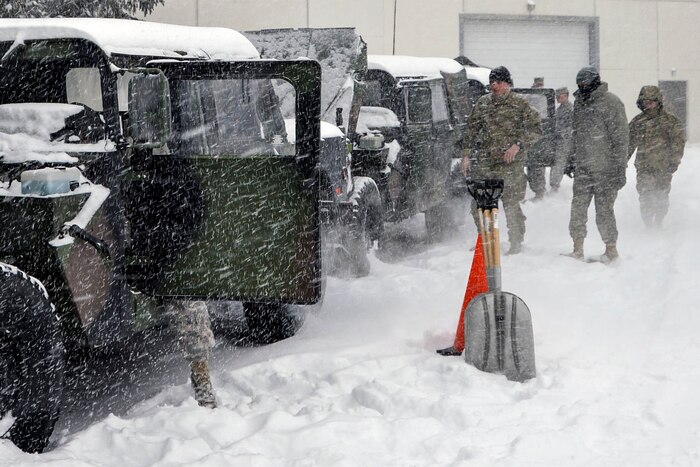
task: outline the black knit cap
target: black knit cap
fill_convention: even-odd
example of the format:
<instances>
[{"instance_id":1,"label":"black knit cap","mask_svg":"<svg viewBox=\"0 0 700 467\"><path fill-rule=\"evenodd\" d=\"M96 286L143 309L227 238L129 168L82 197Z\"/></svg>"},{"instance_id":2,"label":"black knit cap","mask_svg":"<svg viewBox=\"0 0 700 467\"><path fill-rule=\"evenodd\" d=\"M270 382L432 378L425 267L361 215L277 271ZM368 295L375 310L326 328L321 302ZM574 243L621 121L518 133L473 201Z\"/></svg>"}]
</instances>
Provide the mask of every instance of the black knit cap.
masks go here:
<instances>
[{"instance_id":1,"label":"black knit cap","mask_svg":"<svg viewBox=\"0 0 700 467\"><path fill-rule=\"evenodd\" d=\"M510 72L507 68L503 66L499 66L491 70L489 77L489 83L498 82L505 82L512 86L513 84Z\"/></svg>"},{"instance_id":2,"label":"black knit cap","mask_svg":"<svg viewBox=\"0 0 700 467\"><path fill-rule=\"evenodd\" d=\"M577 74L576 79L577 84L582 83L585 85L589 86L595 82L600 80L600 75L598 71L592 66L582 68Z\"/></svg>"}]
</instances>

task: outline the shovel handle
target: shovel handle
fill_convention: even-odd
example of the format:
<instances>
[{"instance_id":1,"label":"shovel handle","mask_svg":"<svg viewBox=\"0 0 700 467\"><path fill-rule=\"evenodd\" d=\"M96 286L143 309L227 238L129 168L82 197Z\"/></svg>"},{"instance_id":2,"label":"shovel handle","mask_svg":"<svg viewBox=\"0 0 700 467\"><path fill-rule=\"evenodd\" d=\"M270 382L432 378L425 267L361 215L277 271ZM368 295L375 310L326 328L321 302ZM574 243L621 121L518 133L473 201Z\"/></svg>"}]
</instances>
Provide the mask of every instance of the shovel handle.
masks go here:
<instances>
[{"instance_id":1,"label":"shovel handle","mask_svg":"<svg viewBox=\"0 0 700 467\"><path fill-rule=\"evenodd\" d=\"M501 252L500 249L500 243L498 221L498 208L494 208L491 212L492 220L492 232L493 254L492 260L493 264L493 267L500 267L501 264L500 259Z\"/></svg>"},{"instance_id":2,"label":"shovel handle","mask_svg":"<svg viewBox=\"0 0 700 467\"><path fill-rule=\"evenodd\" d=\"M483 242L485 261L487 270L490 270L493 266L492 259L491 238L490 215L490 210L486 209L486 210L479 209L480 216L481 230Z\"/></svg>"}]
</instances>

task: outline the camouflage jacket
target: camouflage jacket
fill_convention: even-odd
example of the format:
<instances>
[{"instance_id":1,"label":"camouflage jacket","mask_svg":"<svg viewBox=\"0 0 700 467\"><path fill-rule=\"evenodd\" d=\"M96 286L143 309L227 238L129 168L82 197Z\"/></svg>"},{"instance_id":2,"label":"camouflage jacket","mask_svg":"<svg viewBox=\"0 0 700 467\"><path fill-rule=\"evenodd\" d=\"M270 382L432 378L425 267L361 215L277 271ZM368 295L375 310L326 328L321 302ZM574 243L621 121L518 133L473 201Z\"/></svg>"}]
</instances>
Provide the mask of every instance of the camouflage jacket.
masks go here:
<instances>
[{"instance_id":1,"label":"camouflage jacket","mask_svg":"<svg viewBox=\"0 0 700 467\"><path fill-rule=\"evenodd\" d=\"M629 157L637 150L635 161L635 166L638 172L643 172L661 175L671 175L676 171L683 155L685 140L683 125L678 118L662 109L646 110L634 117L629 125L630 136Z\"/></svg>"},{"instance_id":2,"label":"camouflage jacket","mask_svg":"<svg viewBox=\"0 0 700 467\"><path fill-rule=\"evenodd\" d=\"M495 96L489 93L479 99L469 118L467 132L462 146L476 161L477 167L482 171L489 171L498 170L507 164L503 160L503 156L507 149L514 144L519 144L521 149L517 154L514 164L521 167L527 162L527 149L542 136L541 120L537 112L530 106L526 100L512 92L502 96Z\"/></svg>"},{"instance_id":3,"label":"camouflage jacket","mask_svg":"<svg viewBox=\"0 0 700 467\"><path fill-rule=\"evenodd\" d=\"M595 182L608 184L612 187L619 189L625 184L625 169L627 165L628 157L629 131L624 106L617 96L609 92L607 83L603 82L598 88L593 91L588 99L584 99L578 90L574 93L576 100L574 104L573 121L573 154L570 160L575 166L575 177L583 176L592 178Z\"/></svg>"}]
</instances>

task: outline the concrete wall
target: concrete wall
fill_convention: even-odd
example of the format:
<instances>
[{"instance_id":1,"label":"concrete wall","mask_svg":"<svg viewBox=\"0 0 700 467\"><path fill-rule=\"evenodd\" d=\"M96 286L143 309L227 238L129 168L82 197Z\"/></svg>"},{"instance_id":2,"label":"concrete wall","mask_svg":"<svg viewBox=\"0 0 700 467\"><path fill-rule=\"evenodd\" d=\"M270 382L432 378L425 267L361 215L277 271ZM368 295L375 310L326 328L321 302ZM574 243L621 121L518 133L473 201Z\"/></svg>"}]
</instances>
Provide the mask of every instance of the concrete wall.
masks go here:
<instances>
[{"instance_id":1,"label":"concrete wall","mask_svg":"<svg viewBox=\"0 0 700 467\"><path fill-rule=\"evenodd\" d=\"M638 112L635 103L639 88L645 84L654 84L661 80L688 80L688 137L691 142L700 142L700 29L696 26L700 18L700 0L537 0L533 11L528 11L526 0L502 0L494 1L472 0L165 0L165 5L159 7L146 20L190 25L230 27L239 30L290 27L325 27L354 26L367 42L369 53L456 57L459 53L459 17L460 13L537 16L541 15L598 17L600 28L600 64L602 77L625 103L629 120Z\"/></svg>"}]
</instances>

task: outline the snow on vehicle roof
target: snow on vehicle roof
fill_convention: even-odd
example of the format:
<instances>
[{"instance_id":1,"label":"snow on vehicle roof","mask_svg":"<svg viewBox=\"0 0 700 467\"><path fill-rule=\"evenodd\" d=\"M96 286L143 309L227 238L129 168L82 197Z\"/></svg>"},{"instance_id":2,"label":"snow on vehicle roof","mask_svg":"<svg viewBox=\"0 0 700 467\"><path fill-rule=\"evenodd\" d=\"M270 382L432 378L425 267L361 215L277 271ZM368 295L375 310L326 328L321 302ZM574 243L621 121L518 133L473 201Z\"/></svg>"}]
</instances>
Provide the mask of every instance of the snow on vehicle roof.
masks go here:
<instances>
[{"instance_id":1,"label":"snow on vehicle roof","mask_svg":"<svg viewBox=\"0 0 700 467\"><path fill-rule=\"evenodd\" d=\"M491 69L483 67L478 67L464 66L468 78L477 80L484 85L489 85L489 76Z\"/></svg>"},{"instance_id":2,"label":"snow on vehicle roof","mask_svg":"<svg viewBox=\"0 0 700 467\"><path fill-rule=\"evenodd\" d=\"M17 41L62 38L79 38L92 41L108 54L140 55L185 58L209 58L234 60L259 58L259 53L250 41L238 32L227 28L203 27L193 27L133 20L94 18L42 18L40 19L0 19L0 41Z\"/></svg>"},{"instance_id":3,"label":"snow on vehicle roof","mask_svg":"<svg viewBox=\"0 0 700 467\"><path fill-rule=\"evenodd\" d=\"M368 55L368 69L373 70L382 70L389 73L396 78L403 77L430 77L441 76L441 72L450 73L455 73L459 72L464 68L458 62L449 58L435 57L423 57L392 55Z\"/></svg>"}]
</instances>

